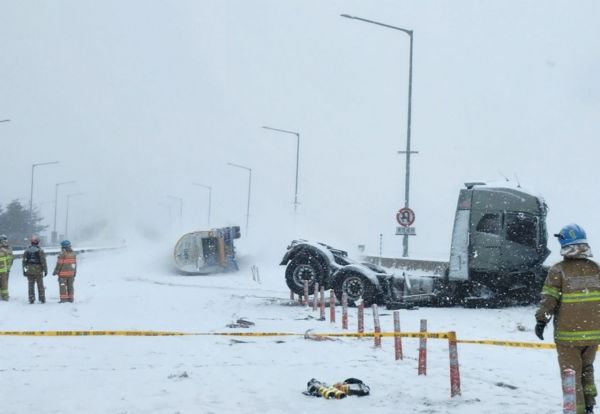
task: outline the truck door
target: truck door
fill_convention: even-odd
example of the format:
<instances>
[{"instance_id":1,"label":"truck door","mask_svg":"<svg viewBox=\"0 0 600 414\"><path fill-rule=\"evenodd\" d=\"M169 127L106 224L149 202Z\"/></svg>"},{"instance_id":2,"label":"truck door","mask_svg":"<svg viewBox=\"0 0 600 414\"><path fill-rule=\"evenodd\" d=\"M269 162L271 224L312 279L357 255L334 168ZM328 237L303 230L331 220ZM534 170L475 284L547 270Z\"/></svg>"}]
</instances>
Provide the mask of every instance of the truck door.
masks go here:
<instances>
[{"instance_id":1,"label":"truck door","mask_svg":"<svg viewBox=\"0 0 600 414\"><path fill-rule=\"evenodd\" d=\"M505 226L506 240L504 240L502 248L502 260L501 264L502 269L509 271L518 271L524 269L528 269L540 262L539 242L540 226L540 221L538 217L533 214L525 212L507 212Z\"/></svg>"},{"instance_id":2,"label":"truck door","mask_svg":"<svg viewBox=\"0 0 600 414\"><path fill-rule=\"evenodd\" d=\"M458 210L456 213L452 237L450 254L449 271L449 280L468 280L468 270L469 262L468 257L469 235L469 210Z\"/></svg>"},{"instance_id":3,"label":"truck door","mask_svg":"<svg viewBox=\"0 0 600 414\"><path fill-rule=\"evenodd\" d=\"M478 211L472 213L474 222L470 242L471 253L470 258L471 262L469 267L477 272L490 273L497 273L502 259L502 248L504 244L503 229L503 213L500 211Z\"/></svg>"}]
</instances>

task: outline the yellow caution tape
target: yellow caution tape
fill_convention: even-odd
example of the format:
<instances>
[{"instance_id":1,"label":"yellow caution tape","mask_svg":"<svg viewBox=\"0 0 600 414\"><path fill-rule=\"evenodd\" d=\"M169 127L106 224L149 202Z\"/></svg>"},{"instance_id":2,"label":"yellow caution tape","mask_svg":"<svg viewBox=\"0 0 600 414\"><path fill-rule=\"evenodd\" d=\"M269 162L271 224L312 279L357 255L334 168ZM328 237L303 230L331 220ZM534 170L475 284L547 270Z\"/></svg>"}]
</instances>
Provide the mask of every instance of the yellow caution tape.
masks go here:
<instances>
[{"instance_id":1,"label":"yellow caution tape","mask_svg":"<svg viewBox=\"0 0 600 414\"><path fill-rule=\"evenodd\" d=\"M0 336L175 336L194 335L189 333L171 332L148 331L0 331Z\"/></svg>"},{"instance_id":2,"label":"yellow caution tape","mask_svg":"<svg viewBox=\"0 0 600 414\"><path fill-rule=\"evenodd\" d=\"M549 349L554 349L556 348L555 344L545 343L533 343L529 342L509 341L480 340L457 340L457 343L472 344L478 344L493 345L509 347L526 348Z\"/></svg>"},{"instance_id":3,"label":"yellow caution tape","mask_svg":"<svg viewBox=\"0 0 600 414\"><path fill-rule=\"evenodd\" d=\"M44 336L48 337L71 336L234 336L257 337L300 336L333 337L399 337L416 338L449 339L456 340L457 343L466 344L475 344L492 345L510 347L544 349L554 349L556 345L548 343L537 343L513 341L481 340L464 340L456 339L454 332L403 332L399 333L393 332L366 332L362 333L354 332L343 332L321 333L309 331L305 333L273 332L210 332L193 333L162 331L111 331L90 330L86 331L0 331L0 336Z\"/></svg>"},{"instance_id":4,"label":"yellow caution tape","mask_svg":"<svg viewBox=\"0 0 600 414\"><path fill-rule=\"evenodd\" d=\"M400 337L421 338L421 337L437 339L448 339L451 335L448 333L422 332L403 332L399 333L391 332L366 332L362 333L350 332L343 332L341 333L310 333L313 335L323 336L340 337Z\"/></svg>"},{"instance_id":5,"label":"yellow caution tape","mask_svg":"<svg viewBox=\"0 0 600 414\"><path fill-rule=\"evenodd\" d=\"M211 335L216 336L266 336L270 337L277 336L301 336L305 334L276 332L213 332L192 333L161 331L101 331L96 331L0 331L0 336L207 336Z\"/></svg>"}]
</instances>

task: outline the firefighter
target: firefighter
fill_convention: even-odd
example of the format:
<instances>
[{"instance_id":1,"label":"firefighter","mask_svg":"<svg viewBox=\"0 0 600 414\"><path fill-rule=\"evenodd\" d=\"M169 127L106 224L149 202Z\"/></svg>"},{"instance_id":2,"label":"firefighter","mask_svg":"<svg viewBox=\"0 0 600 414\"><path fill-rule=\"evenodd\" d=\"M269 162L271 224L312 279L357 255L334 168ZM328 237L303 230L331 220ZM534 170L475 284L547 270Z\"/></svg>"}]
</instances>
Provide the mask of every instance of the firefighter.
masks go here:
<instances>
[{"instance_id":1,"label":"firefighter","mask_svg":"<svg viewBox=\"0 0 600 414\"><path fill-rule=\"evenodd\" d=\"M7 235L0 235L0 299L4 301L9 301L9 292L8 288L9 272L13 262L13 254L12 249L9 247Z\"/></svg>"},{"instance_id":2,"label":"firefighter","mask_svg":"<svg viewBox=\"0 0 600 414\"><path fill-rule=\"evenodd\" d=\"M59 303L70 302L74 302L74 279L76 275L77 265L76 254L73 252L71 244L69 240L63 240L61 243L61 253L59 254L53 274L58 276L60 298Z\"/></svg>"},{"instance_id":3,"label":"firefighter","mask_svg":"<svg viewBox=\"0 0 600 414\"><path fill-rule=\"evenodd\" d=\"M576 395L577 413L593 413L597 392L594 380L594 369L593 365L600 339L600 266L589 258L592 254L585 232L581 227L575 224L569 224L561 229L559 233L555 235L560 243L563 260L550 268L542 290L542 300L535 315L537 323L535 329L536 335L543 340L544 328L552 317L554 321L554 335L561 374L568 368L574 369L576 378Z\"/></svg>"},{"instance_id":4,"label":"firefighter","mask_svg":"<svg viewBox=\"0 0 600 414\"><path fill-rule=\"evenodd\" d=\"M34 288L37 283L38 294L38 298L41 303L45 303L45 289L43 279L47 274L47 266L45 252L39 246L40 241L38 236L32 236L31 241L31 245L24 251L22 264L23 268L23 275L28 278L28 283L29 303L32 304L35 302L35 293Z\"/></svg>"}]
</instances>

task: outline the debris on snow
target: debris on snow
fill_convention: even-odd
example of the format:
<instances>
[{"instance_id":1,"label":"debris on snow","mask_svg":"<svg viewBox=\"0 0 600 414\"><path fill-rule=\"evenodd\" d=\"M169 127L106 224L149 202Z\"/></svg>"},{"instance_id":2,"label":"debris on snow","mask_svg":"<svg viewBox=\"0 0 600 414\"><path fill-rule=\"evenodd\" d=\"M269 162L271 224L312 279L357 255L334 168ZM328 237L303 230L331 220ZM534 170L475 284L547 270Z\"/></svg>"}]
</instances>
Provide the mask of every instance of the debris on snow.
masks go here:
<instances>
[{"instance_id":1,"label":"debris on snow","mask_svg":"<svg viewBox=\"0 0 600 414\"><path fill-rule=\"evenodd\" d=\"M310 329L306 331L304 335L304 339L314 340L315 341L335 341L335 339L322 335L311 333L312 329Z\"/></svg>"},{"instance_id":2,"label":"debris on snow","mask_svg":"<svg viewBox=\"0 0 600 414\"><path fill-rule=\"evenodd\" d=\"M189 378L187 371L183 371L182 373L178 374L172 374L167 377L170 379L184 379Z\"/></svg>"},{"instance_id":3,"label":"debris on snow","mask_svg":"<svg viewBox=\"0 0 600 414\"><path fill-rule=\"evenodd\" d=\"M236 344L241 344L250 343L254 343L251 341L247 341L235 339L230 339L230 346Z\"/></svg>"},{"instance_id":4,"label":"debris on snow","mask_svg":"<svg viewBox=\"0 0 600 414\"><path fill-rule=\"evenodd\" d=\"M253 322L242 319L238 319L235 323L233 323L226 325L226 327L231 328L248 328L255 325L255 323Z\"/></svg>"},{"instance_id":5,"label":"debris on snow","mask_svg":"<svg viewBox=\"0 0 600 414\"><path fill-rule=\"evenodd\" d=\"M507 388L513 390L519 389L518 388L518 387L513 385L507 384L502 382L498 382L494 384L497 386Z\"/></svg>"}]
</instances>

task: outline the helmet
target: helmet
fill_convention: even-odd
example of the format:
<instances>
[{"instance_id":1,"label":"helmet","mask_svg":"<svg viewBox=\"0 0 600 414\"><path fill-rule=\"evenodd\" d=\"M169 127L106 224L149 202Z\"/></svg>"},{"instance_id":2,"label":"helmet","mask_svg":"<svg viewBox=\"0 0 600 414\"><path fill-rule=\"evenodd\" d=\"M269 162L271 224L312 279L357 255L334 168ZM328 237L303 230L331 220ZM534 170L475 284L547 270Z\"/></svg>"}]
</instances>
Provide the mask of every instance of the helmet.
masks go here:
<instances>
[{"instance_id":1,"label":"helmet","mask_svg":"<svg viewBox=\"0 0 600 414\"><path fill-rule=\"evenodd\" d=\"M579 225L575 224L571 224L564 226L558 234L553 235L558 238L561 247L563 247L575 244L587 244L587 240L585 231Z\"/></svg>"},{"instance_id":2,"label":"helmet","mask_svg":"<svg viewBox=\"0 0 600 414\"><path fill-rule=\"evenodd\" d=\"M8 237L6 235L2 234L1 236L0 234L0 244L3 245L7 245L8 243Z\"/></svg>"},{"instance_id":3,"label":"helmet","mask_svg":"<svg viewBox=\"0 0 600 414\"><path fill-rule=\"evenodd\" d=\"M61 244L61 248L71 248L71 242L68 240L65 240L61 241L60 246Z\"/></svg>"},{"instance_id":4,"label":"helmet","mask_svg":"<svg viewBox=\"0 0 600 414\"><path fill-rule=\"evenodd\" d=\"M35 235L31 237L30 241L32 245L38 245L40 241L39 237L36 235Z\"/></svg>"}]
</instances>

